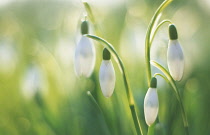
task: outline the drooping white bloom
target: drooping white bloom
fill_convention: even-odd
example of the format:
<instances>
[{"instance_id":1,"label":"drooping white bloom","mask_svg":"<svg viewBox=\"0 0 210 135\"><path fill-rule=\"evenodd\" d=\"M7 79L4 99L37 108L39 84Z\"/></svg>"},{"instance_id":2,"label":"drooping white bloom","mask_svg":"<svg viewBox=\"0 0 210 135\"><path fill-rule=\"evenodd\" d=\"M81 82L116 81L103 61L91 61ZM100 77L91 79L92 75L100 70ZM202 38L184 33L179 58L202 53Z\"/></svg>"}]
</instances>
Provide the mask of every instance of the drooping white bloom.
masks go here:
<instances>
[{"instance_id":1,"label":"drooping white bloom","mask_svg":"<svg viewBox=\"0 0 210 135\"><path fill-rule=\"evenodd\" d=\"M75 71L77 75L77 76L81 76L88 77L92 74L94 68L96 56L95 55L95 49L92 43L89 38L82 36L79 42L76 47L75 54L74 62L75 64ZM89 29L88 24L88 22L86 20L81 23L81 35L88 34Z\"/></svg>"},{"instance_id":2,"label":"drooping white bloom","mask_svg":"<svg viewBox=\"0 0 210 135\"><path fill-rule=\"evenodd\" d=\"M43 86L42 81L43 81L42 78L39 68L36 66L32 65L26 72L22 81L22 92L25 98L30 99L38 92L42 89L42 84Z\"/></svg>"},{"instance_id":3,"label":"drooping white bloom","mask_svg":"<svg viewBox=\"0 0 210 135\"><path fill-rule=\"evenodd\" d=\"M178 41L179 40L170 40L169 42L167 56L168 65L169 71L172 76L174 80L179 81L181 80L183 75L184 69L184 57L181 46L180 45Z\"/></svg>"},{"instance_id":4,"label":"drooping white bloom","mask_svg":"<svg viewBox=\"0 0 210 135\"><path fill-rule=\"evenodd\" d=\"M92 74L94 68L95 62L96 53L95 55L95 49L92 43L89 38L82 36L79 42L76 47L74 63L75 63L75 71L78 77L79 76L83 76L88 77Z\"/></svg>"},{"instance_id":5,"label":"drooping white bloom","mask_svg":"<svg viewBox=\"0 0 210 135\"><path fill-rule=\"evenodd\" d=\"M8 75L14 72L15 69L17 65L18 60L18 56L16 55L18 55L14 45L13 44L10 40L4 39L6 40L0 41L0 73L5 74L3 75Z\"/></svg>"},{"instance_id":6,"label":"drooping white bloom","mask_svg":"<svg viewBox=\"0 0 210 135\"><path fill-rule=\"evenodd\" d=\"M115 86L116 77L115 76L115 71L113 66L111 60L103 60L101 64L99 76L99 79L102 92L105 97L110 97L113 93Z\"/></svg>"},{"instance_id":7,"label":"drooping white bloom","mask_svg":"<svg viewBox=\"0 0 210 135\"><path fill-rule=\"evenodd\" d=\"M174 80L179 81L181 80L183 75L184 69L184 56L181 46L178 41L178 36L177 31L175 25L174 26L173 24L169 26L169 34L170 38L168 46L167 56L167 60L169 71Z\"/></svg>"},{"instance_id":8,"label":"drooping white bloom","mask_svg":"<svg viewBox=\"0 0 210 135\"><path fill-rule=\"evenodd\" d=\"M146 94L146 95L144 99L144 109L145 119L148 126L152 125L155 121L157 117L159 108L159 104L157 91L156 84L157 83L156 78L152 78L151 85Z\"/></svg>"},{"instance_id":9,"label":"drooping white bloom","mask_svg":"<svg viewBox=\"0 0 210 135\"><path fill-rule=\"evenodd\" d=\"M113 65L111 61L111 55L107 49L105 48L103 52L103 60L100 67L99 78L99 80L102 92L105 97L110 97L113 93L115 86L116 77L115 76L115 71Z\"/></svg>"},{"instance_id":10,"label":"drooping white bloom","mask_svg":"<svg viewBox=\"0 0 210 135\"><path fill-rule=\"evenodd\" d=\"M144 102L144 110L145 118L147 125L151 126L149 125L153 124L157 117L159 108L159 104L158 100L157 89L155 88L149 88L145 97Z\"/></svg>"}]
</instances>

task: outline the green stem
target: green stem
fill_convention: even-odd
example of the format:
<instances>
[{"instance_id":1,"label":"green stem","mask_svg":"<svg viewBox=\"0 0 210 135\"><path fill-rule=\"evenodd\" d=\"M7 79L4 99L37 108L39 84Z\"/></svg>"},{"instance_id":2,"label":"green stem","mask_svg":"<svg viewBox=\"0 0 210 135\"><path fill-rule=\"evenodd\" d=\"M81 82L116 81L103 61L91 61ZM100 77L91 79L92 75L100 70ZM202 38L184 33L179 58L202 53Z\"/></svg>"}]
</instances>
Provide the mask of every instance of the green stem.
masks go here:
<instances>
[{"instance_id":1,"label":"green stem","mask_svg":"<svg viewBox=\"0 0 210 135\"><path fill-rule=\"evenodd\" d=\"M129 103L129 104L133 105L131 104L134 104L134 102L133 98L131 94L130 86L129 86L127 78L127 74L125 70L124 65L121 59L112 45L108 42L101 38L100 37L88 34L85 34L87 35L83 35L89 38L93 39L102 43L103 43L104 47L105 47L111 52L115 59L115 60L117 63L120 69L120 70L122 73L125 85L127 95Z\"/></svg>"},{"instance_id":2,"label":"green stem","mask_svg":"<svg viewBox=\"0 0 210 135\"><path fill-rule=\"evenodd\" d=\"M163 24L168 23L172 24L173 23L169 20L163 20L163 21L159 23L155 29L156 30L152 33L154 34L151 34L150 47L151 47L153 41L156 34L159 29Z\"/></svg>"},{"instance_id":3,"label":"green stem","mask_svg":"<svg viewBox=\"0 0 210 135\"><path fill-rule=\"evenodd\" d=\"M186 134L187 135L189 135L188 124L188 123L185 111L184 110L183 104L181 98L180 94L174 80L168 71L162 66L158 63L154 61L151 61L150 63L157 68L162 71L167 78L171 86L175 92L176 94L177 99L179 103L181 110L183 122Z\"/></svg>"},{"instance_id":4,"label":"green stem","mask_svg":"<svg viewBox=\"0 0 210 135\"><path fill-rule=\"evenodd\" d=\"M95 40L102 43L102 45L108 49L111 53L117 63L122 74L126 90L126 92L129 104L131 110L132 116L136 129L137 134L140 135L140 132L143 135L143 130L142 132L141 124L138 118L137 113L135 109L134 99L132 94L128 80L127 73L125 69L124 65L121 59L118 54L114 48L110 43L103 39L99 37L93 35L87 34L85 35L83 35L87 37Z\"/></svg>"},{"instance_id":5,"label":"green stem","mask_svg":"<svg viewBox=\"0 0 210 135\"><path fill-rule=\"evenodd\" d=\"M155 123L154 123L148 127L148 131L147 135L154 135Z\"/></svg>"},{"instance_id":6,"label":"green stem","mask_svg":"<svg viewBox=\"0 0 210 135\"><path fill-rule=\"evenodd\" d=\"M93 96L90 91L87 91L87 94L93 102L97 107L98 108L101 113L102 111L100 107L97 102Z\"/></svg>"},{"instance_id":7,"label":"green stem","mask_svg":"<svg viewBox=\"0 0 210 135\"><path fill-rule=\"evenodd\" d=\"M87 94L90 99L96 106L102 116L107 127L107 129L109 129L108 126L108 125L105 118L102 110L96 100L93 96L90 91L87 91ZM110 134L110 131L108 130L107 132Z\"/></svg>"},{"instance_id":8,"label":"green stem","mask_svg":"<svg viewBox=\"0 0 210 135\"><path fill-rule=\"evenodd\" d=\"M134 120L134 124L136 129L137 135L143 135L143 133L142 129L140 125L139 119L134 105L129 105L130 107L131 112L133 120Z\"/></svg>"},{"instance_id":9,"label":"green stem","mask_svg":"<svg viewBox=\"0 0 210 135\"><path fill-rule=\"evenodd\" d=\"M163 75L159 73L156 73L152 76L156 77L158 75L162 77L166 82L169 82L167 78Z\"/></svg>"},{"instance_id":10,"label":"green stem","mask_svg":"<svg viewBox=\"0 0 210 135\"><path fill-rule=\"evenodd\" d=\"M95 24L95 20L90 6L87 2L83 2L83 4L86 10L91 22L94 24Z\"/></svg>"},{"instance_id":11,"label":"green stem","mask_svg":"<svg viewBox=\"0 0 210 135\"><path fill-rule=\"evenodd\" d=\"M83 4L87 13L89 18L90 18L90 20L94 26L95 30L95 32L98 34L96 35L101 35L100 29L99 28L95 20L92 10L90 6L87 2L83 2Z\"/></svg>"},{"instance_id":12,"label":"green stem","mask_svg":"<svg viewBox=\"0 0 210 135\"><path fill-rule=\"evenodd\" d=\"M43 120L46 122L46 123L51 129L55 134L60 134L59 131L60 130L56 127L59 125L56 125L57 123L56 124L54 123L55 119L52 119L52 115L46 105L44 101L42 95L41 97L40 93L36 93L35 97L34 98L34 99L38 106L41 111Z\"/></svg>"},{"instance_id":13,"label":"green stem","mask_svg":"<svg viewBox=\"0 0 210 135\"><path fill-rule=\"evenodd\" d=\"M136 129L137 135L143 135L143 133L138 116L134 105L134 101L130 88L127 77L127 72L126 74L125 69L122 61L112 45L106 41L98 37L91 35L84 35L86 36L93 39L98 41L104 43L104 45L108 50L114 54L116 62L117 62L120 69L122 73L125 86L126 90L126 92L130 108L132 116L134 123ZM84 5L87 12L89 16L90 20L94 25L97 35L101 35L101 33L98 26L95 21L90 5L86 2L83 2Z\"/></svg>"},{"instance_id":14,"label":"green stem","mask_svg":"<svg viewBox=\"0 0 210 135\"><path fill-rule=\"evenodd\" d=\"M147 79L148 87L150 86L151 74L150 56L150 48L155 35L158 29L161 25L158 25L156 29L155 30L153 29L156 25L156 22L157 24L159 17L160 19L161 12L173 1L171 0L165 0L158 8L152 18L148 27L145 40L145 57L146 67ZM154 130L154 128L150 129L149 127L150 130L148 132L153 133L155 132L151 130Z\"/></svg>"},{"instance_id":15,"label":"green stem","mask_svg":"<svg viewBox=\"0 0 210 135\"><path fill-rule=\"evenodd\" d=\"M150 57L150 47L151 35L154 25L157 20L158 17L162 11L164 9L173 1L171 0L165 0L159 7L156 11L154 15L151 20L147 30L145 42L145 55L146 69L147 77L148 87L150 84L151 76L151 72Z\"/></svg>"}]
</instances>

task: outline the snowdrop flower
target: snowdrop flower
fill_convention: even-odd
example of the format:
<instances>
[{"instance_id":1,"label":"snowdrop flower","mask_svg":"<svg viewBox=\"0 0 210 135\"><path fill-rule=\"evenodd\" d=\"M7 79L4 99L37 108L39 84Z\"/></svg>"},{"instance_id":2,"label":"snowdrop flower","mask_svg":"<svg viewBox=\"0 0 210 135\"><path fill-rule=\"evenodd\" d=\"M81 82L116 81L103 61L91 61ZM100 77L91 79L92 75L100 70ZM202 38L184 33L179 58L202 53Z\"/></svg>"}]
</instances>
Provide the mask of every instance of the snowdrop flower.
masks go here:
<instances>
[{"instance_id":1,"label":"snowdrop flower","mask_svg":"<svg viewBox=\"0 0 210 135\"><path fill-rule=\"evenodd\" d=\"M167 60L169 71L175 81L180 81L182 79L184 68L184 57L183 52L181 46L178 41L178 36L177 31L175 25L171 24L170 26L169 24L169 34L170 38L168 47L167 56Z\"/></svg>"},{"instance_id":2,"label":"snowdrop flower","mask_svg":"<svg viewBox=\"0 0 210 135\"><path fill-rule=\"evenodd\" d=\"M17 65L18 60L18 56L17 51L13 43L9 40L5 39L6 40L0 41L0 73L5 74L3 75L8 75L12 74L15 69Z\"/></svg>"},{"instance_id":3,"label":"snowdrop flower","mask_svg":"<svg viewBox=\"0 0 210 135\"><path fill-rule=\"evenodd\" d=\"M43 82L42 78L41 73L38 67L34 65L31 65L26 72L22 81L22 92L25 98L30 99L35 96L35 94L41 91L43 83L42 85L42 81Z\"/></svg>"},{"instance_id":4,"label":"snowdrop flower","mask_svg":"<svg viewBox=\"0 0 210 135\"><path fill-rule=\"evenodd\" d=\"M77 75L78 76L82 76L89 77L92 73L94 68L96 56L95 55L95 49L92 43L89 38L82 36L79 42L76 47L75 54L74 62L75 64L75 71ZM81 33L84 34L88 34L88 25L87 21L83 21L81 25Z\"/></svg>"},{"instance_id":5,"label":"snowdrop flower","mask_svg":"<svg viewBox=\"0 0 210 135\"><path fill-rule=\"evenodd\" d=\"M156 119L158 114L159 106L158 96L157 91L157 80L154 76L151 80L150 87L147 92L144 100L144 109L145 119L148 126L152 125Z\"/></svg>"},{"instance_id":6,"label":"snowdrop flower","mask_svg":"<svg viewBox=\"0 0 210 135\"><path fill-rule=\"evenodd\" d=\"M111 55L109 51L105 48L103 51L103 60L100 67L99 78L100 85L102 92L105 97L110 97L113 93L115 86L116 77L115 76L115 72L114 68L110 59L111 59Z\"/></svg>"}]
</instances>

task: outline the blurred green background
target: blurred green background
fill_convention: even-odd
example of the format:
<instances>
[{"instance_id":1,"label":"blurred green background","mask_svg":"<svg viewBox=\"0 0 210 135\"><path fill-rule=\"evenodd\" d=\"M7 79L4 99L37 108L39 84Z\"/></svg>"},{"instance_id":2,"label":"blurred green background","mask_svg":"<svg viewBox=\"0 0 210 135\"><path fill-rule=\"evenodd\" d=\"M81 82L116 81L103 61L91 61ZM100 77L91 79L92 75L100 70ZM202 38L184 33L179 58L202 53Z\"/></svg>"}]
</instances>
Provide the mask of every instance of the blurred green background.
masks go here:
<instances>
[{"instance_id":1,"label":"blurred green background","mask_svg":"<svg viewBox=\"0 0 210 135\"><path fill-rule=\"evenodd\" d=\"M105 98L100 89L98 77L99 69L102 58L102 46L95 42L97 56L95 68L94 72L89 79L77 78L74 72L73 60L75 47L80 35L79 25L85 11L84 7L81 1L77 0L59 0L55 1L39 0L30 1L24 0L1 0L0 3L0 135L134 135L136 134L129 107L121 74L116 63L112 60L115 68L117 80L114 93L111 98ZM183 81L177 83L183 100L189 123L190 135L210 135L210 66L209 62L210 39L209 35L210 31L210 0L174 0L163 13L161 19L170 19L176 24L179 35L179 40L183 47L185 58L185 69ZM87 2L91 5L96 22L100 29L100 36L112 43L120 55L125 64L137 107L139 117L143 124L143 130L146 134L147 126L144 119L143 106L143 101L147 88L144 58L144 40L147 27L152 16L162 0L91 0ZM158 119L155 135L184 135L184 130L179 106L174 93L171 88L163 79L158 77L158 91L160 106ZM151 58L157 61L167 68L166 57L168 38L167 25L164 25L157 34L152 47ZM89 90L98 103L99 107L95 104L87 94ZM158 69L152 68L153 73L160 72ZM94 34L94 27L90 33Z\"/></svg>"}]
</instances>

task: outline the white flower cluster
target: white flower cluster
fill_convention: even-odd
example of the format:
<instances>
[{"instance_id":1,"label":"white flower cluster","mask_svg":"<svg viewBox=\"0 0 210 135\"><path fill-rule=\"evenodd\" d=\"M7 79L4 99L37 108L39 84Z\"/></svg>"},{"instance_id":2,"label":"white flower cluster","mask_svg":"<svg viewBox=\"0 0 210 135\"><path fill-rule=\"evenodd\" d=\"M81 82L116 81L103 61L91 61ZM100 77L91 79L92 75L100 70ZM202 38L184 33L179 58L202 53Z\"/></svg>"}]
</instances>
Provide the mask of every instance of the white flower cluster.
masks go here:
<instances>
[{"instance_id":1,"label":"white flower cluster","mask_svg":"<svg viewBox=\"0 0 210 135\"><path fill-rule=\"evenodd\" d=\"M175 81L179 81L182 79L184 68L184 57L183 52L181 46L178 41L178 36L177 31L175 25L171 24L170 26L169 24L169 38L170 36L168 47L167 56L167 60L169 71L171 75ZM157 117L159 108L159 104L157 90L157 82L156 78L153 77L151 80L150 88L148 90L145 97L144 102L144 109L145 119L148 126L152 125L155 121Z\"/></svg>"},{"instance_id":2,"label":"white flower cluster","mask_svg":"<svg viewBox=\"0 0 210 135\"><path fill-rule=\"evenodd\" d=\"M91 41L87 37L83 36L82 36L79 42L76 47L75 54L75 58L74 62L75 64L75 71L78 77L79 76L90 77L94 69L96 56L95 51L95 49ZM110 97L112 94L114 90L115 84L116 79L115 74L114 68L111 61L111 55L109 51L105 48L103 51L103 60L101 64L99 75L99 80L102 92L105 97ZM88 34L88 25L87 21L83 21L81 27L81 33L84 34Z\"/></svg>"},{"instance_id":3,"label":"white flower cluster","mask_svg":"<svg viewBox=\"0 0 210 135\"><path fill-rule=\"evenodd\" d=\"M169 25L169 38L170 36L167 54L167 60L169 71L171 75L175 81L179 81L182 79L184 68L184 57L181 46L180 45L178 41L178 36L176 28L174 24L170 24L172 25ZM78 76L82 76L89 77L93 71L95 63L95 50L93 45L90 40L86 37L82 36L81 39L76 48L75 57L75 70ZM103 54L103 59L100 67L99 78L100 85L102 92L105 97L110 97L113 93L115 87L115 83L116 79L115 72L113 65L111 61L111 55L108 49L104 47ZM158 115L159 105L159 103L157 91L157 80L154 76L151 80L150 86L146 94L144 101L144 109L145 119L148 126L152 125L155 121ZM84 34L88 34L88 25L87 21L84 21L81 26L81 33Z\"/></svg>"}]
</instances>

